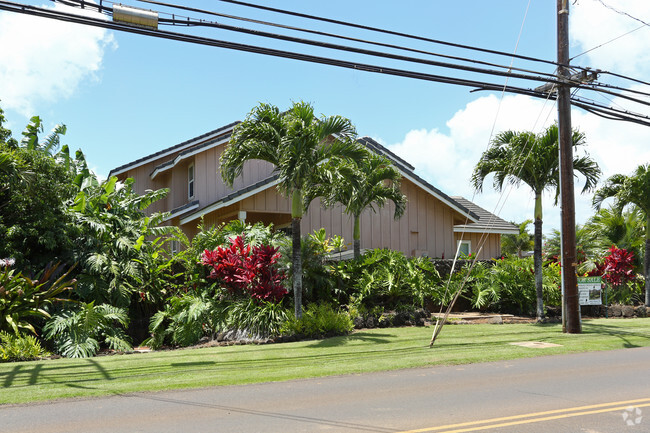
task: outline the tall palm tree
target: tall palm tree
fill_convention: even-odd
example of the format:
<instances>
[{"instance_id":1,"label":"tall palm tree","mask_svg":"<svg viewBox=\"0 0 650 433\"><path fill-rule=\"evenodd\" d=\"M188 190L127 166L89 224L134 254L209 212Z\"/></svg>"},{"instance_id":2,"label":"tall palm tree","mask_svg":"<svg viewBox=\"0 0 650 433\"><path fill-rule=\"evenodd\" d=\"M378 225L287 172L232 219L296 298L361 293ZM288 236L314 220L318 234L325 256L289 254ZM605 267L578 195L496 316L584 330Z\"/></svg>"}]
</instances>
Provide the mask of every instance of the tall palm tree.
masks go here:
<instances>
[{"instance_id":1,"label":"tall palm tree","mask_svg":"<svg viewBox=\"0 0 650 433\"><path fill-rule=\"evenodd\" d=\"M475 167L471 180L475 189L480 192L485 179L489 174L494 173L493 187L500 192L506 182L518 187L522 182L531 188L535 196L534 233L534 264L537 301L537 320L544 318L542 282L542 196L544 190L555 189L555 198L556 204L559 194L559 174L558 129L557 125L552 125L541 133L506 131L498 134L484 153ZM601 172L596 162L587 155L579 157L574 155L573 166L574 170L582 174L585 178L583 193L594 188ZM572 142L574 149L585 144L585 135L575 130L572 135Z\"/></svg>"},{"instance_id":2,"label":"tall palm tree","mask_svg":"<svg viewBox=\"0 0 650 433\"><path fill-rule=\"evenodd\" d=\"M322 196L325 205L330 206L338 202L343 205L347 214L353 216L353 247L355 259L360 257L360 217L363 211L369 208L375 212L389 201L392 201L395 207L394 218L399 219L404 213L407 201L406 196L400 192L401 175L388 158L367 150L367 157L357 161L351 161L338 158L334 159L326 166L323 174L324 178L317 187L309 193L313 196Z\"/></svg>"},{"instance_id":3,"label":"tall palm tree","mask_svg":"<svg viewBox=\"0 0 650 433\"><path fill-rule=\"evenodd\" d=\"M234 179L241 174L246 161L255 159L269 162L275 166L275 171L279 176L279 190L291 199L293 288L296 318L302 317L302 271L300 225L302 217L309 203L305 203L306 189L315 179L323 164L333 157L341 157L356 160L363 158L363 151L354 141L356 130L349 120L341 116L317 117L311 105L304 102L296 102L289 110L282 112L275 106L263 103L253 108L244 121L235 127L229 144L221 155L221 174L224 181L232 186Z\"/></svg>"},{"instance_id":4,"label":"tall palm tree","mask_svg":"<svg viewBox=\"0 0 650 433\"><path fill-rule=\"evenodd\" d=\"M622 208L630 204L636 205L645 215L646 220L645 225L645 245L644 264L645 284L646 306L650 306L650 164L646 164L638 166L634 173L629 176L618 174L614 175L607 179L603 187L596 191L593 200L593 205L598 210L606 198L614 197L616 207Z\"/></svg>"}]
</instances>

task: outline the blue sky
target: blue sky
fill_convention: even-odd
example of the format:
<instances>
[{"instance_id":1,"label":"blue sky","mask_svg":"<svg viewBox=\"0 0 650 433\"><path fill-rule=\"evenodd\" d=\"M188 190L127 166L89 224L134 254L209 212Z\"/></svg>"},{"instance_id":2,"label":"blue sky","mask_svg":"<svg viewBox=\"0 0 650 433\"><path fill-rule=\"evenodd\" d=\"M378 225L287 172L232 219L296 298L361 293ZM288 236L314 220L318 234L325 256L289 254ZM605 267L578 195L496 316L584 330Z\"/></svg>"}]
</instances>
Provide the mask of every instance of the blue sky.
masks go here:
<instances>
[{"instance_id":1,"label":"blue sky","mask_svg":"<svg viewBox=\"0 0 650 433\"><path fill-rule=\"evenodd\" d=\"M461 195L513 222L533 217L533 197L524 186L500 196L492 190L489 178L482 194L475 195L468 182L472 168L489 144L491 134L507 129L539 131L556 119L554 103L495 92L471 93L469 88L382 75L142 36L0 12L0 104L15 135L19 135L31 115L41 115L49 129L56 123L66 123L69 131L63 141L74 149L81 148L98 174L106 176L110 169L242 118L257 102L268 102L285 108L298 99L312 102L318 113L344 115L352 120L361 136L373 136L415 165L418 174L449 195ZM555 2L539 0L484 0L408 2L368 0L313 2L278 0L271 2L256 1L261 4L443 40L551 60L556 57L555 26ZM645 0L571 0L571 56L605 44L573 61L577 64L643 78L650 72L650 29L623 13L650 23L650 3ZM573 124L587 134L588 152L601 166L605 176L631 172L638 164L650 162L650 128L605 120L575 109ZM226 13L417 47L434 51L488 60L485 55L277 15L212 0L176 0L180 4ZM190 30L207 37L388 66L408 68L435 74L461 76L503 84L504 78L470 75L428 66L400 65L393 61L337 53L213 29ZM545 229L559 228L559 212L545 196ZM577 220L582 223L593 213L589 195L577 197ZM552 66L515 61L513 65L553 73ZM616 103L632 111L649 113L648 107L635 107L626 102L596 99L602 103ZM163 7L127 0L121 3L164 11ZM490 61L508 65L512 59L489 57ZM24 1L20 3L53 7L55 3ZM163 27L169 31L188 32L185 28ZM605 83L630 85L602 77ZM197 18L197 13L179 12ZM233 21L213 18L230 25Z\"/></svg>"}]
</instances>

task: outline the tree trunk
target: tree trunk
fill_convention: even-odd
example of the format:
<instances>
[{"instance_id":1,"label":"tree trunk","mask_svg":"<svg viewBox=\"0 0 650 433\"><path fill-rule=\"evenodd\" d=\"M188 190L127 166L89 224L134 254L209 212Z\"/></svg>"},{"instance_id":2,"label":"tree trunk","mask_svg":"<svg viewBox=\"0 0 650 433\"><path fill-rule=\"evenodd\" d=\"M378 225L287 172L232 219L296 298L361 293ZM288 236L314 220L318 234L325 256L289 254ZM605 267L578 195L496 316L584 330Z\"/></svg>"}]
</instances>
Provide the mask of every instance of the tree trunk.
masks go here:
<instances>
[{"instance_id":1,"label":"tree trunk","mask_svg":"<svg viewBox=\"0 0 650 433\"><path fill-rule=\"evenodd\" d=\"M302 268L301 245L301 218L292 218L292 258L293 280L294 303L295 309L295 318L302 318Z\"/></svg>"},{"instance_id":2,"label":"tree trunk","mask_svg":"<svg viewBox=\"0 0 650 433\"><path fill-rule=\"evenodd\" d=\"M650 215L648 215L646 222L646 234L645 249L644 266L645 288L645 302L646 306L650 306Z\"/></svg>"},{"instance_id":3,"label":"tree trunk","mask_svg":"<svg viewBox=\"0 0 650 433\"><path fill-rule=\"evenodd\" d=\"M300 190L294 190L292 194L292 261L295 316L298 319L302 317L302 266L301 243L301 229L302 205L302 195Z\"/></svg>"},{"instance_id":4,"label":"tree trunk","mask_svg":"<svg viewBox=\"0 0 650 433\"><path fill-rule=\"evenodd\" d=\"M535 284L537 301L536 312L536 317L539 322L544 318L543 289L543 274L542 251L542 202L541 193L536 193L535 204L535 219L534 226L535 230L534 237L534 266Z\"/></svg>"},{"instance_id":5,"label":"tree trunk","mask_svg":"<svg viewBox=\"0 0 650 433\"><path fill-rule=\"evenodd\" d=\"M360 218L358 215L354 215L353 241L354 259L360 259Z\"/></svg>"}]
</instances>

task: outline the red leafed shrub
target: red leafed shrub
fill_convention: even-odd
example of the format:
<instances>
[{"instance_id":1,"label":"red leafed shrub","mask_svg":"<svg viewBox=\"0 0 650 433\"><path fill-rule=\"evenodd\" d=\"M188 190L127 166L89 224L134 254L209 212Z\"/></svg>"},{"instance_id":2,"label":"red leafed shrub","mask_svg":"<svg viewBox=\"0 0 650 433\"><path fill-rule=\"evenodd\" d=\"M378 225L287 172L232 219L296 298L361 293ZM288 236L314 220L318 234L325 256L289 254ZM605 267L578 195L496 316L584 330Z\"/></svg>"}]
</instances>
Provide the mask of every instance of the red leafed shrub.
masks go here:
<instances>
[{"instance_id":1,"label":"red leafed shrub","mask_svg":"<svg viewBox=\"0 0 650 433\"><path fill-rule=\"evenodd\" d=\"M254 300L263 300L271 302L279 302L287 292L281 282L287 277L274 266L280 256L277 248L270 246L258 246L252 247L246 244L242 235L232 239L230 247L218 247L215 251L205 250L202 256L201 263L212 268L208 278L219 280L231 293L248 293Z\"/></svg>"},{"instance_id":2,"label":"red leafed shrub","mask_svg":"<svg viewBox=\"0 0 650 433\"><path fill-rule=\"evenodd\" d=\"M603 278L613 286L619 286L635 279L634 266L634 256L632 252L629 252L625 249L620 249L613 245L609 250L609 255L604 257L604 261Z\"/></svg>"}]
</instances>

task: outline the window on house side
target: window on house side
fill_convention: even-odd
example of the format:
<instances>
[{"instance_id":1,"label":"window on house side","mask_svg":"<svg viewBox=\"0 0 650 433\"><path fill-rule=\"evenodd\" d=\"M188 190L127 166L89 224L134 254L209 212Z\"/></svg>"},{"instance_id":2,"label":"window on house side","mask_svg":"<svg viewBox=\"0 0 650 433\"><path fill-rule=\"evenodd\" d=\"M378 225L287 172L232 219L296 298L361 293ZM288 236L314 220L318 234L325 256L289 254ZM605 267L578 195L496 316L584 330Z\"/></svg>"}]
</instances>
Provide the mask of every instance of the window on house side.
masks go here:
<instances>
[{"instance_id":1,"label":"window on house side","mask_svg":"<svg viewBox=\"0 0 650 433\"><path fill-rule=\"evenodd\" d=\"M459 252L459 257L465 256L469 256L471 253L471 241L467 240L462 240L464 241L458 241L460 245Z\"/></svg>"},{"instance_id":2,"label":"window on house side","mask_svg":"<svg viewBox=\"0 0 650 433\"><path fill-rule=\"evenodd\" d=\"M194 166L192 163L188 168L188 199L190 199L194 198Z\"/></svg>"},{"instance_id":3,"label":"window on house side","mask_svg":"<svg viewBox=\"0 0 650 433\"><path fill-rule=\"evenodd\" d=\"M180 250L180 245L179 241L175 240L172 240L170 243L170 251L172 256L177 254Z\"/></svg>"}]
</instances>

